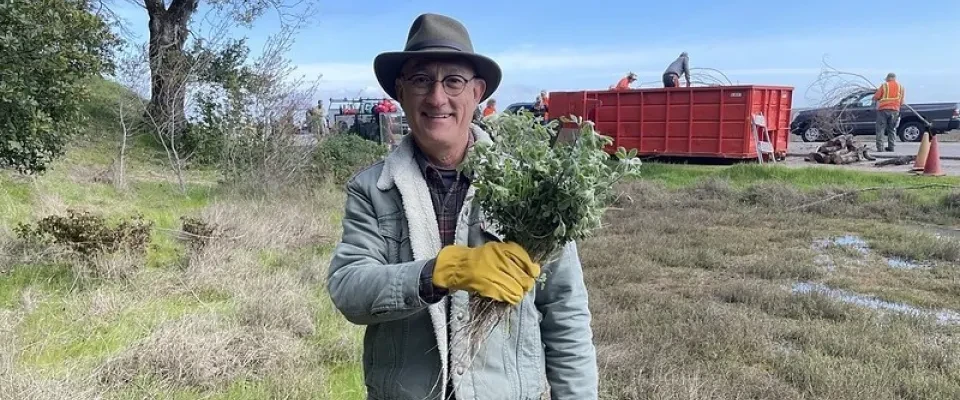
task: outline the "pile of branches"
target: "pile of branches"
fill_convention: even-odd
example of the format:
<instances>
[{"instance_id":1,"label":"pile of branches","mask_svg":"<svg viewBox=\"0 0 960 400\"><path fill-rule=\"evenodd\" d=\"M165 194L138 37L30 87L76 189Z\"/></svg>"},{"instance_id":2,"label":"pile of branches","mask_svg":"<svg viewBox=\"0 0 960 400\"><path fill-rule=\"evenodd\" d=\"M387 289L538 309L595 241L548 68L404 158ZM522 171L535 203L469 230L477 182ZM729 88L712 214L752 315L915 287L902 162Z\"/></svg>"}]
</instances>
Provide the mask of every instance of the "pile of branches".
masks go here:
<instances>
[{"instance_id":1,"label":"pile of branches","mask_svg":"<svg viewBox=\"0 0 960 400\"><path fill-rule=\"evenodd\" d=\"M692 86L731 86L735 83L720 70L711 68L702 67L700 68L691 68L691 82Z\"/></svg>"},{"instance_id":2,"label":"pile of branches","mask_svg":"<svg viewBox=\"0 0 960 400\"><path fill-rule=\"evenodd\" d=\"M805 159L805 161L823 164L832 164L841 165L850 164L865 160L872 161L876 159L870 155L867 149L867 145L858 145L855 141L853 135L847 134L833 138L826 142L818 148L816 152L810 153Z\"/></svg>"}]
</instances>

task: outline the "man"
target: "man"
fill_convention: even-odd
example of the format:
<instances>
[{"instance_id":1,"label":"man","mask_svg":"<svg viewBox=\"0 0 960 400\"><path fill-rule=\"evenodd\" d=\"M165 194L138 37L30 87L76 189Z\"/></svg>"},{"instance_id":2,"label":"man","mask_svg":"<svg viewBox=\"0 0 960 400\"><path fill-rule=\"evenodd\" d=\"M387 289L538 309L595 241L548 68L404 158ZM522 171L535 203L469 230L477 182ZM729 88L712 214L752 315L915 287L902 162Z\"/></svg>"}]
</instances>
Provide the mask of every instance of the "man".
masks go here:
<instances>
[{"instance_id":1,"label":"man","mask_svg":"<svg viewBox=\"0 0 960 400\"><path fill-rule=\"evenodd\" d=\"M490 97L501 82L501 69L495 61L474 52L469 35L462 23L442 15L423 14L413 22L404 51L381 53L374 61L375 76L391 97L399 101L412 130L386 159L356 174L346 185L347 196L342 234L328 270L328 291L337 309L352 323L365 325L363 363L368 399L422 399L493 400L539 399L547 381L552 400L590 400L598 398L598 378L587 297L576 243L567 244L559 260L543 266L548 276L544 284L533 284L541 269L518 244L500 241L501 236L472 201L474 190L469 175L456 170L474 143L491 143L489 135L470 121L479 104ZM466 338L471 318L468 302L472 293L515 305L508 320L504 320L485 338ZM483 345L471 350L471 342Z\"/></svg>"},{"instance_id":2,"label":"man","mask_svg":"<svg viewBox=\"0 0 960 400\"><path fill-rule=\"evenodd\" d=\"M317 101L317 107L309 109L307 115L308 125L312 134L322 136L327 134L329 126L327 121L325 108L324 108L322 99Z\"/></svg>"},{"instance_id":3,"label":"man","mask_svg":"<svg viewBox=\"0 0 960 400\"><path fill-rule=\"evenodd\" d=\"M690 81L689 58L687 52L682 52L679 57L670 64L663 74L663 81L664 87L679 87L679 78L682 73L686 81L686 87L690 87Z\"/></svg>"},{"instance_id":4,"label":"man","mask_svg":"<svg viewBox=\"0 0 960 400\"><path fill-rule=\"evenodd\" d=\"M884 134L887 139L887 146L885 150L893 153L895 145L895 134L897 126L899 122L899 114L904 98L904 89L896 80L896 75L892 72L887 74L886 80L876 91L873 98L877 103L876 136L876 147L878 152L884 151L883 144Z\"/></svg>"},{"instance_id":5,"label":"man","mask_svg":"<svg viewBox=\"0 0 960 400\"><path fill-rule=\"evenodd\" d=\"M542 90L538 96L535 101L533 108L536 115L542 117L544 121L547 121L549 117L548 115L549 107L549 97L546 90Z\"/></svg>"},{"instance_id":6,"label":"man","mask_svg":"<svg viewBox=\"0 0 960 400\"><path fill-rule=\"evenodd\" d=\"M496 112L496 100L494 99L491 99L487 100L486 105L483 111L483 117L488 117L494 115Z\"/></svg>"},{"instance_id":7,"label":"man","mask_svg":"<svg viewBox=\"0 0 960 400\"><path fill-rule=\"evenodd\" d=\"M635 73L629 72L626 77L622 78L613 88L615 90L625 90L630 89L631 84L636 81L637 77Z\"/></svg>"}]
</instances>

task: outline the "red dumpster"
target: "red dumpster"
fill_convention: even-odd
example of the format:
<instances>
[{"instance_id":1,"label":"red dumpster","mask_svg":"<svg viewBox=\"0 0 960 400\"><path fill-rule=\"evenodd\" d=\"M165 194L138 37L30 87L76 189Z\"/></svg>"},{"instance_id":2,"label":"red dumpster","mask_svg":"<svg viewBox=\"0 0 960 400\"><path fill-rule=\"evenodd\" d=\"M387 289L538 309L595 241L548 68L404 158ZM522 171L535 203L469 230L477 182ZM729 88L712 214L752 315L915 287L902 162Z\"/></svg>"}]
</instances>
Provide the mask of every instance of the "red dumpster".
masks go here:
<instances>
[{"instance_id":1,"label":"red dumpster","mask_svg":"<svg viewBox=\"0 0 960 400\"><path fill-rule=\"evenodd\" d=\"M748 159L758 157L751 123L754 115L762 114L776 155L780 158L785 157L789 140L789 128L793 87L747 85L702 87L562 92L550 92L550 115L554 117L565 115L577 115L594 122L598 131L614 139L614 144L606 150L612 153L619 146L637 150L639 155ZM763 132L759 130L760 140L764 140Z\"/></svg>"}]
</instances>

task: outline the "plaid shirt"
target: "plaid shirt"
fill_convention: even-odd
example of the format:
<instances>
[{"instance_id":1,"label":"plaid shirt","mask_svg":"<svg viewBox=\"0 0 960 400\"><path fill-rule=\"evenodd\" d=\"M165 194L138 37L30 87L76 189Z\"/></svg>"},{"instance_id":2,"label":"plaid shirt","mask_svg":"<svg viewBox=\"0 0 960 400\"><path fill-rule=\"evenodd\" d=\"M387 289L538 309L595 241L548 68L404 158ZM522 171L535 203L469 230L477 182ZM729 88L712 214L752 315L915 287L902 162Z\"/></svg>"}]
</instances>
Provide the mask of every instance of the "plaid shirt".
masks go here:
<instances>
[{"instance_id":1,"label":"plaid shirt","mask_svg":"<svg viewBox=\"0 0 960 400\"><path fill-rule=\"evenodd\" d=\"M470 186L470 180L466 175L453 169L445 169L432 165L418 148L415 148L415 156L428 187L436 216L442 246L454 245L457 220L464 202L465 196ZM432 279L435 262L435 258L427 263L421 272L419 290L421 298L430 304L438 302L448 294L448 290L434 286ZM447 387L450 400L455 400L454 390L452 380L447 380ZM474 143L473 135L468 135L468 148Z\"/></svg>"},{"instance_id":2,"label":"plaid shirt","mask_svg":"<svg viewBox=\"0 0 960 400\"><path fill-rule=\"evenodd\" d=\"M442 246L453 245L455 238L457 219L463 205L465 196L470 186L470 180L466 175L453 169L446 169L435 166L430 163L419 149L415 149L415 155L416 159L429 189L436 216ZM430 261L422 271L420 283L420 295L427 303L434 303L439 301L447 294L447 290L435 287L432 282L432 276L434 261ZM473 135L469 135L468 147L472 145L474 140Z\"/></svg>"}]
</instances>

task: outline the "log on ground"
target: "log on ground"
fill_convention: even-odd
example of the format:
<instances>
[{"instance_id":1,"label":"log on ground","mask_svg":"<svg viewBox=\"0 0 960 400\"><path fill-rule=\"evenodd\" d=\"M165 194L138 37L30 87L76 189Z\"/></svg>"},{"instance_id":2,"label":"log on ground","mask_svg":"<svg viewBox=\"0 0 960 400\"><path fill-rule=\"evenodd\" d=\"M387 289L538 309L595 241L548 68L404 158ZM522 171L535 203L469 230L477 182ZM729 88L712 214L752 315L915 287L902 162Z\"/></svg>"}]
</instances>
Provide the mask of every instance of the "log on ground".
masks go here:
<instances>
[{"instance_id":1,"label":"log on ground","mask_svg":"<svg viewBox=\"0 0 960 400\"><path fill-rule=\"evenodd\" d=\"M857 145L852 134L848 134L836 137L826 142L818 148L816 152L810 154L806 157L806 161L827 164L845 165L867 160L876 160L870 155L866 145Z\"/></svg>"}]
</instances>

